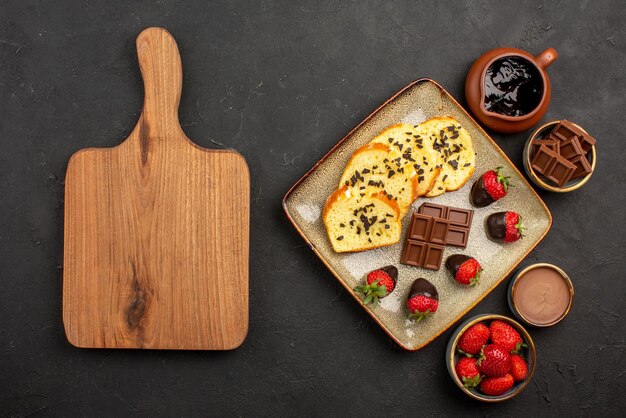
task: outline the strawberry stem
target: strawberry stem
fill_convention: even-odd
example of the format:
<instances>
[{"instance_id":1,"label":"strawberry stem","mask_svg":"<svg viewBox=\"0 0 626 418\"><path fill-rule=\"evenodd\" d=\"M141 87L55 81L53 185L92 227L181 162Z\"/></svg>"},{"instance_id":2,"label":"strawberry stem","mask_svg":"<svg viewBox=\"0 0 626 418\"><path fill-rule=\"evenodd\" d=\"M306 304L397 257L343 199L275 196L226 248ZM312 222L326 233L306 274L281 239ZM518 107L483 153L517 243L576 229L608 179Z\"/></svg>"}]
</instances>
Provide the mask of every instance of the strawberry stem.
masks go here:
<instances>
[{"instance_id":1,"label":"strawberry stem","mask_svg":"<svg viewBox=\"0 0 626 418\"><path fill-rule=\"evenodd\" d=\"M482 379L482 375L477 375L471 378L464 377L462 380L464 384L464 388L465 387L469 389L476 388L474 387L478 386Z\"/></svg>"},{"instance_id":2,"label":"strawberry stem","mask_svg":"<svg viewBox=\"0 0 626 418\"><path fill-rule=\"evenodd\" d=\"M409 317L413 319L415 322L419 322L424 319L431 316L432 312L428 308L425 312L421 312L417 311L409 314Z\"/></svg>"},{"instance_id":3,"label":"strawberry stem","mask_svg":"<svg viewBox=\"0 0 626 418\"><path fill-rule=\"evenodd\" d=\"M470 286L475 286L479 284L480 282L480 277L482 270L483 269L479 266L477 269L476 274L476 276L470 280Z\"/></svg>"},{"instance_id":4,"label":"strawberry stem","mask_svg":"<svg viewBox=\"0 0 626 418\"><path fill-rule=\"evenodd\" d=\"M502 166L498 166L495 170L498 182L501 183L505 191L508 191L509 187L514 187L514 185L510 183L510 178L509 176L505 176L502 172L503 168Z\"/></svg>"},{"instance_id":5,"label":"strawberry stem","mask_svg":"<svg viewBox=\"0 0 626 418\"><path fill-rule=\"evenodd\" d=\"M459 348L457 348L458 353L465 356L469 358L471 358L474 356L464 351Z\"/></svg>"},{"instance_id":6,"label":"strawberry stem","mask_svg":"<svg viewBox=\"0 0 626 418\"><path fill-rule=\"evenodd\" d=\"M524 236L524 232L526 228L523 223L521 215L518 217L518 221L515 227L518 231L520 238L523 238Z\"/></svg>"},{"instance_id":7,"label":"strawberry stem","mask_svg":"<svg viewBox=\"0 0 626 418\"><path fill-rule=\"evenodd\" d=\"M388 293L386 286L379 286L379 280L377 280L372 283L368 285L362 285L356 286L353 290L360 293L364 294L363 304L366 305L371 304L371 307L374 308L378 305L379 299L385 297Z\"/></svg>"}]
</instances>

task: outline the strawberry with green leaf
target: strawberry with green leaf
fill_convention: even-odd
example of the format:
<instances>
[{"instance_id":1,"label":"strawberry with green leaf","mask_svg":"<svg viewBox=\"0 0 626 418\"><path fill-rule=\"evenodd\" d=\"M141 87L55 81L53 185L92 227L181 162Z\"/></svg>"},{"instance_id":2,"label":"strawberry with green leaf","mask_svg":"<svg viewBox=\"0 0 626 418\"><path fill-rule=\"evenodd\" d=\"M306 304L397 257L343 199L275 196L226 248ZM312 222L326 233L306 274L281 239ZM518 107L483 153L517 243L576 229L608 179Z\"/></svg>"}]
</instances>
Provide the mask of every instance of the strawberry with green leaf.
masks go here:
<instances>
[{"instance_id":1,"label":"strawberry with green leaf","mask_svg":"<svg viewBox=\"0 0 626 418\"><path fill-rule=\"evenodd\" d=\"M413 283L411 287L407 301L407 306L409 313L409 317L418 322L429 317L437 311L438 307L438 293L434 285L425 279L423 278L418 278Z\"/></svg>"},{"instance_id":2,"label":"strawberry with green leaf","mask_svg":"<svg viewBox=\"0 0 626 418\"><path fill-rule=\"evenodd\" d=\"M448 257L446 261L446 266L456 281L461 284L470 286L474 286L478 284L482 270L480 263L475 258L462 254L455 254Z\"/></svg>"},{"instance_id":3,"label":"strawberry with green leaf","mask_svg":"<svg viewBox=\"0 0 626 418\"><path fill-rule=\"evenodd\" d=\"M462 357L456 362L455 369L456 373L459 378L463 383L464 387L468 388L472 388L477 387L481 380L481 375L475 358L466 357Z\"/></svg>"},{"instance_id":4,"label":"strawberry with green leaf","mask_svg":"<svg viewBox=\"0 0 626 418\"><path fill-rule=\"evenodd\" d=\"M354 291L364 294L363 303L366 305L371 304L372 308L377 306L379 299L383 298L393 291L395 289L398 272L396 266L386 266L368 273L366 280L366 285L355 286Z\"/></svg>"}]
</instances>

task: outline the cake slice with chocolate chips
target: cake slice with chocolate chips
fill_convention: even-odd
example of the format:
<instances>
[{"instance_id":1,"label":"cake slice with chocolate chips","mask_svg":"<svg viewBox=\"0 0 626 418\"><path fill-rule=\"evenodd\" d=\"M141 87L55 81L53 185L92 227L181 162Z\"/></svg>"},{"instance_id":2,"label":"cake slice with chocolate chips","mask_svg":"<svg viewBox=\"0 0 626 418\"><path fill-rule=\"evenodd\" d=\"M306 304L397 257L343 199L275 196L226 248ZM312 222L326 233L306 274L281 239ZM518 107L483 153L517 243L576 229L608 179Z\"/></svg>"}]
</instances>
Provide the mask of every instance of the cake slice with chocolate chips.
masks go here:
<instances>
[{"instance_id":1,"label":"cake slice with chocolate chips","mask_svg":"<svg viewBox=\"0 0 626 418\"><path fill-rule=\"evenodd\" d=\"M425 196L429 197L439 196L447 191L455 191L463 186L473 174L475 167L475 156L471 136L460 124L457 120L451 117L440 117L430 119L417 126L416 131L420 136L428 139L439 158L437 165L441 168L441 173L437 178L433 187Z\"/></svg>"},{"instance_id":2,"label":"cake slice with chocolate chips","mask_svg":"<svg viewBox=\"0 0 626 418\"><path fill-rule=\"evenodd\" d=\"M401 158L399 162L404 171L408 172L411 170L417 174L417 192L414 199L427 193L431 190L441 170L438 165L440 157L435 151L427 136L422 136L416 131L414 126L407 124L396 124L386 129L374 138L371 143L375 143L386 144L399 153Z\"/></svg>"},{"instance_id":3,"label":"cake slice with chocolate chips","mask_svg":"<svg viewBox=\"0 0 626 418\"><path fill-rule=\"evenodd\" d=\"M353 193L357 195L364 195L366 187L374 188L386 194L388 198L396 201L400 209L400 216L403 217L417 196L419 182L417 173L414 167L403 163L401 151L392 146L381 143L368 143L354 152L343 173L339 186L347 186L353 189Z\"/></svg>"},{"instance_id":4,"label":"cake slice with chocolate chips","mask_svg":"<svg viewBox=\"0 0 626 418\"><path fill-rule=\"evenodd\" d=\"M399 207L395 200L389 198L384 192L377 188L367 187L360 193L355 193L355 189L344 185L331 194L327 200L323 210L322 217L331 243L335 252L356 252L394 244L400 240L402 226Z\"/></svg>"}]
</instances>

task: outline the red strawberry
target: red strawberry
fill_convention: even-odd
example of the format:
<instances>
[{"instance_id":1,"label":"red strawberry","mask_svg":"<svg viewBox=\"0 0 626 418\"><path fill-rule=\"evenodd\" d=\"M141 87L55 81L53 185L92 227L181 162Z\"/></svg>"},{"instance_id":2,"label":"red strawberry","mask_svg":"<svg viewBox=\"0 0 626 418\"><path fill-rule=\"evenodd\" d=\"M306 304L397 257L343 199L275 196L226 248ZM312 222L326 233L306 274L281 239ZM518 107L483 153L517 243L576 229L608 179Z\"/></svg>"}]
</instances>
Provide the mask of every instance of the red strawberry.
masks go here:
<instances>
[{"instance_id":1,"label":"red strawberry","mask_svg":"<svg viewBox=\"0 0 626 418\"><path fill-rule=\"evenodd\" d=\"M460 352L469 356L478 354L483 346L488 342L490 335L490 330L484 323L477 323L468 328L461 336L457 344L457 350Z\"/></svg>"},{"instance_id":2,"label":"red strawberry","mask_svg":"<svg viewBox=\"0 0 626 418\"><path fill-rule=\"evenodd\" d=\"M523 227L522 218L518 213L511 211L500 212L489 215L487 219L487 231L489 235L493 240L507 243L514 242L523 237L524 225Z\"/></svg>"},{"instance_id":3,"label":"red strawberry","mask_svg":"<svg viewBox=\"0 0 626 418\"><path fill-rule=\"evenodd\" d=\"M497 167L496 170L490 170L484 173L478 181L473 185L471 193L471 199L473 204L478 207L485 207L506 196L509 187L512 187L508 176L504 176L501 171L503 167Z\"/></svg>"},{"instance_id":4,"label":"red strawberry","mask_svg":"<svg viewBox=\"0 0 626 418\"><path fill-rule=\"evenodd\" d=\"M454 277L456 281L464 285L468 285L473 286L478 284L482 269L478 261L474 258L461 254L456 254L449 257L446 261L446 265Z\"/></svg>"},{"instance_id":5,"label":"red strawberry","mask_svg":"<svg viewBox=\"0 0 626 418\"><path fill-rule=\"evenodd\" d=\"M487 377L481 381L479 387L485 395L494 396L498 396L504 394L514 385L514 378L510 374L506 374L501 377Z\"/></svg>"},{"instance_id":6,"label":"red strawberry","mask_svg":"<svg viewBox=\"0 0 626 418\"><path fill-rule=\"evenodd\" d=\"M430 316L437 311L438 305L438 300L422 295L416 295L407 301L407 305L411 315L410 316L418 322L425 318Z\"/></svg>"},{"instance_id":7,"label":"red strawberry","mask_svg":"<svg viewBox=\"0 0 626 418\"><path fill-rule=\"evenodd\" d=\"M481 381L481 377L480 372L476 363L476 359L466 357L462 357L457 361L455 368L456 373L460 380L464 383L464 387L469 388L473 388L477 386Z\"/></svg>"},{"instance_id":8,"label":"red strawberry","mask_svg":"<svg viewBox=\"0 0 626 418\"><path fill-rule=\"evenodd\" d=\"M511 366L511 356L507 350L495 344L487 344L481 351L478 363L480 371L485 375L491 377L500 377L510 372Z\"/></svg>"},{"instance_id":9,"label":"red strawberry","mask_svg":"<svg viewBox=\"0 0 626 418\"><path fill-rule=\"evenodd\" d=\"M372 307L376 307L380 298L383 298L393 291L395 287L398 272L396 266L387 266L373 271L368 274L366 279L367 285L360 285L355 287L354 290L365 295L363 302L366 305L371 303Z\"/></svg>"},{"instance_id":10,"label":"red strawberry","mask_svg":"<svg viewBox=\"0 0 626 418\"><path fill-rule=\"evenodd\" d=\"M418 278L412 284L407 301L407 306L411 317L418 322L425 318L430 316L438 310L438 293L435 287L428 281L422 278Z\"/></svg>"},{"instance_id":11,"label":"red strawberry","mask_svg":"<svg viewBox=\"0 0 626 418\"><path fill-rule=\"evenodd\" d=\"M490 326L491 336L492 342L506 350L507 352L517 354L522 347L526 347L519 333L509 324L500 320L493 320Z\"/></svg>"},{"instance_id":12,"label":"red strawberry","mask_svg":"<svg viewBox=\"0 0 626 418\"><path fill-rule=\"evenodd\" d=\"M526 379L528 373L528 369L526 361L519 355L516 354L511 356L511 363L512 365L511 370L511 374L516 382L522 381Z\"/></svg>"}]
</instances>

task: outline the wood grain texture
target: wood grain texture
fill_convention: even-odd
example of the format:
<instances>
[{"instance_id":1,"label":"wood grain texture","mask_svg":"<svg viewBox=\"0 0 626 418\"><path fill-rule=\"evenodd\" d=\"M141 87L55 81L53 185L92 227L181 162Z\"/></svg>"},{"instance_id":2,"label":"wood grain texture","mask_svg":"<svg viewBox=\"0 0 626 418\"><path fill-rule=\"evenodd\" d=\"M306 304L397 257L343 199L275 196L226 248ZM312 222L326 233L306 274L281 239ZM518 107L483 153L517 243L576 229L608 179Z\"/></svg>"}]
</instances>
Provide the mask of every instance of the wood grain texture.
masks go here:
<instances>
[{"instance_id":1,"label":"wood grain texture","mask_svg":"<svg viewBox=\"0 0 626 418\"><path fill-rule=\"evenodd\" d=\"M176 42L168 32L159 28L148 28L138 36L136 44L145 90L144 106L139 121L127 140L111 149L84 149L73 155L68 165L65 188L65 218L63 296L63 319L67 338L74 346L100 348L208 349L223 350L238 347L247 335L248 314L249 196L250 192L248 167L243 157L234 151L206 150L192 143L183 132L178 121L178 111L182 82L182 68Z\"/></svg>"}]
</instances>

